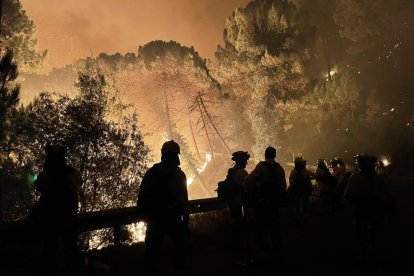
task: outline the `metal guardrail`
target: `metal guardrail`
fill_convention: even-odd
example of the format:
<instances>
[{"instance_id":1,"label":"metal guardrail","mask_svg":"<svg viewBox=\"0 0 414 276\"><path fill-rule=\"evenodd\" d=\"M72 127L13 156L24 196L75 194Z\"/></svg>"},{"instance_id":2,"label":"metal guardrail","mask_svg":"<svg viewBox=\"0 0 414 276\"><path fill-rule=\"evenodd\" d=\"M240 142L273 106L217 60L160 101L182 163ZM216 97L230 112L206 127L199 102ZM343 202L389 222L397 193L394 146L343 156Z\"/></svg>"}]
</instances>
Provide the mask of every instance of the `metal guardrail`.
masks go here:
<instances>
[{"instance_id":1,"label":"metal guardrail","mask_svg":"<svg viewBox=\"0 0 414 276\"><path fill-rule=\"evenodd\" d=\"M112 209L94 212L78 214L77 217L77 228L79 233L106 228L113 228L114 238L114 243L119 245L121 237L121 226L126 225L140 221L140 217L135 207L128 207L126 208ZM40 233L41 229L40 225L29 221L24 220L20 221L0 225L0 242L5 243L19 241L35 240L41 237ZM219 201L217 198L207 198L205 199L198 199L189 201L190 214L200 213L205 212L222 209L226 207L224 203Z\"/></svg>"}]
</instances>

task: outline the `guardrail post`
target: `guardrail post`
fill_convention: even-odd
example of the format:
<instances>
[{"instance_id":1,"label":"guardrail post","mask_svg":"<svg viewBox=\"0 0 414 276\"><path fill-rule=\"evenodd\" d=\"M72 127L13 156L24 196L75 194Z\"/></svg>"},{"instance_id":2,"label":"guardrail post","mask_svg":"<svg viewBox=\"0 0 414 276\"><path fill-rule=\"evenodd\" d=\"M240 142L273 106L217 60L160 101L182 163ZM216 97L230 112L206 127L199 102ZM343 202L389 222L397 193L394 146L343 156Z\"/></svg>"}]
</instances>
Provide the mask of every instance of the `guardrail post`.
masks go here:
<instances>
[{"instance_id":1,"label":"guardrail post","mask_svg":"<svg viewBox=\"0 0 414 276\"><path fill-rule=\"evenodd\" d=\"M113 237L114 245L118 247L119 246L121 245L121 226L119 225L115 225L113 228Z\"/></svg>"}]
</instances>

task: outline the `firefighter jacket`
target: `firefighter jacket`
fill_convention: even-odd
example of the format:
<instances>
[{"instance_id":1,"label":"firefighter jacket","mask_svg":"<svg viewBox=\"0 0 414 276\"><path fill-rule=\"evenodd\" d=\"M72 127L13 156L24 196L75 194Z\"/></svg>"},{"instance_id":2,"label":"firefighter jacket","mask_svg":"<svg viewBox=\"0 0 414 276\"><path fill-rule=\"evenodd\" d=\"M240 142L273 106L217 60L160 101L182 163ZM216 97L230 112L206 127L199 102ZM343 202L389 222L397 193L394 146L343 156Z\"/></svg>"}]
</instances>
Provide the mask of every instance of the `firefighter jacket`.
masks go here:
<instances>
[{"instance_id":1,"label":"firefighter jacket","mask_svg":"<svg viewBox=\"0 0 414 276\"><path fill-rule=\"evenodd\" d=\"M156 164L148 170L144 176L141 184L137 202L137 211L140 212L143 217L148 219L155 218L164 218L184 215L188 215L188 197L186 175L178 166L167 166L161 162Z\"/></svg>"}]
</instances>

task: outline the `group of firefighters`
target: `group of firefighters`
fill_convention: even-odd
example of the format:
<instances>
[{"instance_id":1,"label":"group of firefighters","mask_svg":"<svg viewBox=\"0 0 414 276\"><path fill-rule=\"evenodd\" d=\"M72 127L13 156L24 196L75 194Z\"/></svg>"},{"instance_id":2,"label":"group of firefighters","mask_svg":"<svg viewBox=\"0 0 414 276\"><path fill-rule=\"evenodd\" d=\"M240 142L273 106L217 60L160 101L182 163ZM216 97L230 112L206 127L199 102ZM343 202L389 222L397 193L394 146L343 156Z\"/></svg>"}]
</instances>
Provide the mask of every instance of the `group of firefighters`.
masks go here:
<instances>
[{"instance_id":1,"label":"group of firefighters","mask_svg":"<svg viewBox=\"0 0 414 276\"><path fill-rule=\"evenodd\" d=\"M243 233L243 227L240 216L235 210L241 210L246 218L249 210L253 210L255 220L258 231L257 238L261 249L267 250L270 246L277 251L281 249L282 241L280 234L279 211L282 206L288 209L297 223L301 225L309 213L310 200L314 206L319 204L319 212L324 213L334 213L346 202L352 207L354 222L359 246L358 259L363 261L370 257L375 250L377 229L383 218L395 216L395 200L388 190L384 163L377 160L375 156L360 154L354 156L355 164L353 171L348 171L343 160L337 157L327 162L323 159L317 159L315 170L309 170L305 159L300 155L294 159L294 167L289 174L287 186L283 168L275 161L276 151L273 147L268 147L265 152L265 161L259 162L250 174L244 171L249 157L249 153L241 151L233 153L234 167L228 171L231 177L231 170L243 169L244 179L235 179L235 183L239 184L243 200L234 202L231 198L227 200L231 216L234 222L235 230L233 237L237 238L239 232Z\"/></svg>"},{"instance_id":2,"label":"group of firefighters","mask_svg":"<svg viewBox=\"0 0 414 276\"><path fill-rule=\"evenodd\" d=\"M361 253L367 255L374 245L376 229L379 219L390 212L393 200L387 190L384 178L378 171L378 163L375 157L362 154L355 156L356 169L353 173L347 172L344 161L336 157L327 164L324 159L318 159L316 170L312 171L307 168L306 161L302 156L297 156L294 161L294 167L287 178L281 165L276 160L276 148L268 147L264 153L264 161L259 162L250 174L245 170L250 156L246 151L238 151L231 154L235 165L228 170L226 179L217 190L219 198L226 202L234 229L234 248L238 253L239 264L246 265L250 259L246 234L246 214L253 213L258 232L258 243L262 251L279 251L282 247L280 228L279 210L289 206L297 222L302 223L308 211L310 199L319 198L324 212L333 212L346 199L353 207L353 212ZM172 140L164 143L161 149L161 162L152 166L144 175L137 201L137 211L142 219L147 222L145 265L146 275L154 275L157 270L162 245L165 235L169 235L174 245L175 270L177 275L184 275L185 267L185 241L189 233L189 208L186 176L180 167L180 146ZM41 197L30 215L45 223L45 255L49 260L48 269L52 275L57 266L50 265L50 261L57 259L57 239L62 238L68 265L72 267L72 272L77 275L79 270L73 268L79 265L77 260L75 223L77 200L77 193L82 181L78 171L65 163L66 151L63 145L48 146L44 169L35 183L35 187L41 192Z\"/></svg>"}]
</instances>

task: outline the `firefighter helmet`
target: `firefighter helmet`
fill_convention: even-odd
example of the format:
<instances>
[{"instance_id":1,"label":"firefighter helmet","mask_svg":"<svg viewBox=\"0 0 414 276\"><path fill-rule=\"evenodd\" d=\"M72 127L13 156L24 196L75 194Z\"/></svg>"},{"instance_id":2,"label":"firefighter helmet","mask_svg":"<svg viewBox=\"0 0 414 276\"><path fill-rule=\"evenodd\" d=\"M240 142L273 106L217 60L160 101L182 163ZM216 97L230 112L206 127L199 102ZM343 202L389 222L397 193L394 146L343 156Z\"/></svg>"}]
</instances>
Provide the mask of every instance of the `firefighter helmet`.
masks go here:
<instances>
[{"instance_id":1,"label":"firefighter helmet","mask_svg":"<svg viewBox=\"0 0 414 276\"><path fill-rule=\"evenodd\" d=\"M363 153L361 153L354 156L355 163L356 161L357 166L366 165L375 165L377 161L377 159L375 156L371 156L367 154Z\"/></svg>"},{"instance_id":2,"label":"firefighter helmet","mask_svg":"<svg viewBox=\"0 0 414 276\"><path fill-rule=\"evenodd\" d=\"M326 165L325 160L326 159L317 159L317 165Z\"/></svg>"},{"instance_id":3,"label":"firefighter helmet","mask_svg":"<svg viewBox=\"0 0 414 276\"><path fill-rule=\"evenodd\" d=\"M329 162L329 167L334 168L336 168L339 163L337 159L333 158L335 159L331 159Z\"/></svg>"},{"instance_id":4,"label":"firefighter helmet","mask_svg":"<svg viewBox=\"0 0 414 276\"><path fill-rule=\"evenodd\" d=\"M306 163L307 160L304 159L302 155L299 155L295 157L294 162L296 164L301 164Z\"/></svg>"},{"instance_id":5,"label":"firefighter helmet","mask_svg":"<svg viewBox=\"0 0 414 276\"><path fill-rule=\"evenodd\" d=\"M53 156L66 157L67 155L67 147L65 143L63 142L58 142L54 144L47 144L45 147L45 149L46 155Z\"/></svg>"},{"instance_id":6,"label":"firefighter helmet","mask_svg":"<svg viewBox=\"0 0 414 276\"><path fill-rule=\"evenodd\" d=\"M335 157L334 160L336 160L336 163L340 165L344 165L344 163L343 159L339 157Z\"/></svg>"},{"instance_id":7,"label":"firefighter helmet","mask_svg":"<svg viewBox=\"0 0 414 276\"><path fill-rule=\"evenodd\" d=\"M243 160L247 161L250 157L250 156L246 150L246 152L244 151L236 151L238 152L233 152L232 155L232 160L235 161L239 161Z\"/></svg>"}]
</instances>

